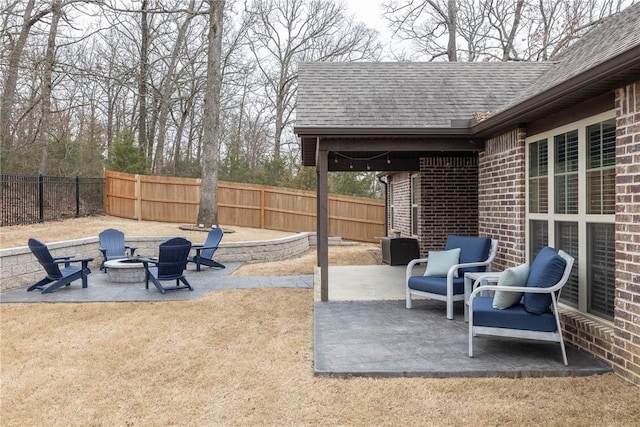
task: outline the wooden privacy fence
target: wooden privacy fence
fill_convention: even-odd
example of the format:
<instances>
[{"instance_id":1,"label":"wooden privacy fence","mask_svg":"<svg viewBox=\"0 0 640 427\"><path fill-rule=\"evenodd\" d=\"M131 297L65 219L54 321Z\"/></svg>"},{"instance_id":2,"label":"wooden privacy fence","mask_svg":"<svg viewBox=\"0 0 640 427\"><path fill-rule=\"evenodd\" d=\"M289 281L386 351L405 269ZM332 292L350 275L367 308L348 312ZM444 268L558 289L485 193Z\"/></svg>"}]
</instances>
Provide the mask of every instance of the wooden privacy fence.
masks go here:
<instances>
[{"instance_id":1,"label":"wooden privacy fence","mask_svg":"<svg viewBox=\"0 0 640 427\"><path fill-rule=\"evenodd\" d=\"M132 219L193 224L197 221L199 206L201 179L135 175L117 172L105 171L105 214ZM296 232L316 231L316 192L259 185L218 182L218 212L220 224ZM377 242L384 233L385 204L381 200L330 194L328 207L329 217L329 235L357 241Z\"/></svg>"}]
</instances>

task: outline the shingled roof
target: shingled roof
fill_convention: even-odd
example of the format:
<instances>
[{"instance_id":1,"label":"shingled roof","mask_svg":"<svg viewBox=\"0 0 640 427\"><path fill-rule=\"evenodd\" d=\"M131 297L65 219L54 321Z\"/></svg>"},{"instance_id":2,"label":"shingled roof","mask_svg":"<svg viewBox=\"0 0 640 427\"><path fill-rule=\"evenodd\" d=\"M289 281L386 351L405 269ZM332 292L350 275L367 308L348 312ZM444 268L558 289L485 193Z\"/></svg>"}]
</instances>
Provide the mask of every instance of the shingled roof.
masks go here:
<instances>
[{"instance_id":1,"label":"shingled roof","mask_svg":"<svg viewBox=\"0 0 640 427\"><path fill-rule=\"evenodd\" d=\"M410 128L451 127L451 120L469 121L474 113L482 113L499 108L513 98L513 94L521 92L554 64L548 63L410 63L359 63L305 63L300 65L298 85L297 128Z\"/></svg>"},{"instance_id":2,"label":"shingled roof","mask_svg":"<svg viewBox=\"0 0 640 427\"><path fill-rule=\"evenodd\" d=\"M296 134L304 136L336 134L344 130L345 134L369 133L386 130L415 133L422 129L425 134L437 134L438 129L466 129L465 134L482 137L510 126L540 118L621 86L640 77L640 4L636 4L603 21L560 55L547 62L448 63L303 63L299 69ZM477 124L472 120L473 114L491 111L491 117Z\"/></svg>"}]
</instances>

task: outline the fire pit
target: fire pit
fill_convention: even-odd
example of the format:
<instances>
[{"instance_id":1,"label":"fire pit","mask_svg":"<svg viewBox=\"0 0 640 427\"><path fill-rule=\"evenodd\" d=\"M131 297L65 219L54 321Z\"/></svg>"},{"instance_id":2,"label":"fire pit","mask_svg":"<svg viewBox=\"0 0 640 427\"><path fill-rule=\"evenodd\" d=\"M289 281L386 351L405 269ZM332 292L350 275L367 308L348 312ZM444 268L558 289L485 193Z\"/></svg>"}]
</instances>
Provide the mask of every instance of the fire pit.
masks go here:
<instances>
[{"instance_id":1,"label":"fire pit","mask_svg":"<svg viewBox=\"0 0 640 427\"><path fill-rule=\"evenodd\" d=\"M136 258L125 258L105 262L105 266L107 269L108 278L110 282L121 283L132 283L143 282L145 277L145 271L143 263Z\"/></svg>"}]
</instances>

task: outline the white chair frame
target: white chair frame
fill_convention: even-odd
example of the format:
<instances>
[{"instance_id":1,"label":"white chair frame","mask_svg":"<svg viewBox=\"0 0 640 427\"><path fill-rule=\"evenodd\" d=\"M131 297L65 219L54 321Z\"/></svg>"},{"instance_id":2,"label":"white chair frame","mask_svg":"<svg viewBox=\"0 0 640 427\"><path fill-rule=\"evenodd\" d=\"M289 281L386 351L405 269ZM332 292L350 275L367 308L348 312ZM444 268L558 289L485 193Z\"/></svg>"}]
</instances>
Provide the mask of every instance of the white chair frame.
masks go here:
<instances>
[{"instance_id":1,"label":"white chair frame","mask_svg":"<svg viewBox=\"0 0 640 427\"><path fill-rule=\"evenodd\" d=\"M409 280L412 275L414 266L423 263L427 263L428 258L415 259L409 262L406 268L406 276L405 280L406 294L406 309L412 309L412 296L418 296L446 302L446 319L453 320L453 303L457 301L465 301L465 294L453 295L453 282L455 271L462 268L477 267L486 267L486 271L490 271L491 264L496 255L498 242L496 239L491 239L491 246L488 258L484 261L480 262L459 264L453 265L449 270L447 274L447 295L436 294L412 289L409 288Z\"/></svg>"},{"instance_id":2,"label":"white chair frame","mask_svg":"<svg viewBox=\"0 0 640 427\"><path fill-rule=\"evenodd\" d=\"M468 303L469 305L469 348L468 346L469 357L473 357L473 338L478 335L506 337L543 341L556 342L560 343L564 364L568 365L565 346L563 341L561 325L558 312L558 299L563 286L567 283L575 259L561 249L558 253L566 262L566 266L562 277L559 282L552 286L547 288L531 287L515 287L507 286L487 285L477 286L481 283L497 283L499 279L499 275L478 279L474 284L474 289L470 295ZM484 291L496 292L497 290L511 292L544 293L550 294L552 302L551 306L556 322L556 331L548 332L518 329L513 329L496 327L474 326L473 321L473 306L474 298Z\"/></svg>"}]
</instances>

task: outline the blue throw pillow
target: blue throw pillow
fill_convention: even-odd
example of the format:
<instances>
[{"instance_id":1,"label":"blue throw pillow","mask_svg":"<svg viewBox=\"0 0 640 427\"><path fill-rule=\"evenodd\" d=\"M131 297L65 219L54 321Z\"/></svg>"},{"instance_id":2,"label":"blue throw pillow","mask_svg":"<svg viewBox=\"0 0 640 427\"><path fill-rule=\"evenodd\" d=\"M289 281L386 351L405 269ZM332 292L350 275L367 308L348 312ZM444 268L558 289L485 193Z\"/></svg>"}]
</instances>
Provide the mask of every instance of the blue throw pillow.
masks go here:
<instances>
[{"instance_id":1,"label":"blue throw pillow","mask_svg":"<svg viewBox=\"0 0 640 427\"><path fill-rule=\"evenodd\" d=\"M566 261L558 255L554 248L544 247L538 254L531 265L526 285L528 287L546 288L555 285L563 276L566 265ZM524 306L526 311L535 314L541 314L547 311L551 303L551 298L550 294L544 294L524 293Z\"/></svg>"}]
</instances>

